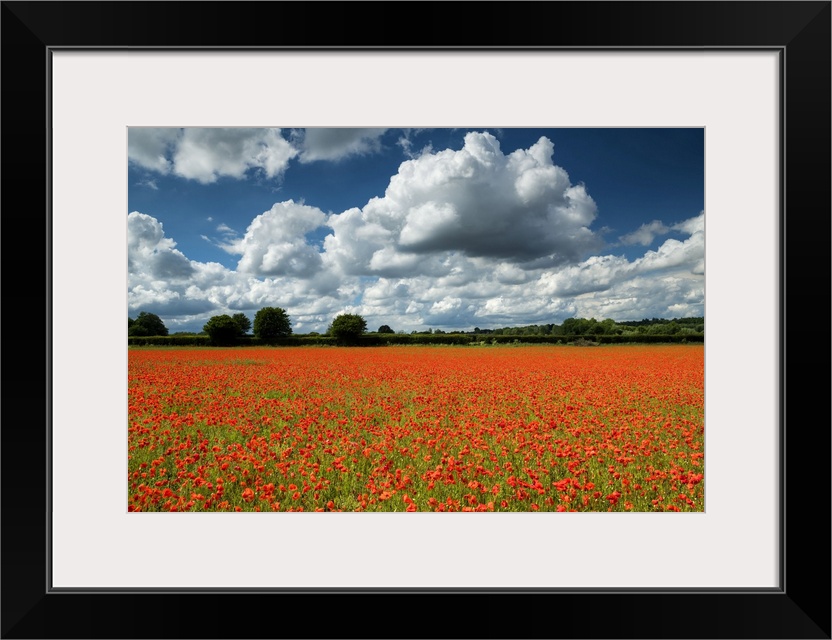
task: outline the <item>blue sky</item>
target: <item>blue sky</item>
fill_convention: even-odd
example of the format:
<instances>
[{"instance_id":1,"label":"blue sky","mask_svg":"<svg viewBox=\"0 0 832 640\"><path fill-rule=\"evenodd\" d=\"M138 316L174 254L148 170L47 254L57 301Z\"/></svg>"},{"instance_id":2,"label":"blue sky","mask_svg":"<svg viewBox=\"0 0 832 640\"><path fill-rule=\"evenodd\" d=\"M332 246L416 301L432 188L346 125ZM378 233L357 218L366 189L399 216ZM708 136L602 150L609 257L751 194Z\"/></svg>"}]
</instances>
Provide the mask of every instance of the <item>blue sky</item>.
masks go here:
<instances>
[{"instance_id":1,"label":"blue sky","mask_svg":"<svg viewBox=\"0 0 832 640\"><path fill-rule=\"evenodd\" d=\"M397 330L466 329L560 322L572 316L630 320L704 315L704 129L552 128L361 129L130 128L128 158L128 315L146 311L159 314L170 331L199 331L211 315L242 312L251 317L263 306L285 307L296 332L323 331L338 313L360 313L372 330L385 323Z\"/></svg>"}]
</instances>

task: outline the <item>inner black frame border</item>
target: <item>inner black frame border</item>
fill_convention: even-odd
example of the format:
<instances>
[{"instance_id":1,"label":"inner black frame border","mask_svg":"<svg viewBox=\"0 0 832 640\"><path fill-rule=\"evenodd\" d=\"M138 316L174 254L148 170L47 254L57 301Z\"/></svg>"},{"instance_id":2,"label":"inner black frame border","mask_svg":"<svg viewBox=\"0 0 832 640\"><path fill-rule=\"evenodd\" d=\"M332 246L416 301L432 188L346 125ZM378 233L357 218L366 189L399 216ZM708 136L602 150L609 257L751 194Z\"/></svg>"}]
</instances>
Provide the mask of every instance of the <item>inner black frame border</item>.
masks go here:
<instances>
[{"instance_id":1,"label":"inner black frame border","mask_svg":"<svg viewBox=\"0 0 832 640\"><path fill-rule=\"evenodd\" d=\"M318 637L830 638L830 480L829 346L829 322L830 302L830 1L650 2L399 2L392 4L353 2L10 2L1 2L2 172L2 295L7 309L1 335L6 338L2 369L1 486L0 634L3 638ZM63 49L125 50L130 48L177 50L245 49L442 50L769 50L779 52L781 68L780 366L781 523L780 589L572 589L352 589L58 590L51 588L49 561L51 456L51 325L61 319L51 317L51 243L49 71L52 51ZM388 611L399 621L393 628L384 623ZM311 620L300 612L310 605L317 614ZM792 337L792 357L787 359L786 337ZM789 299L793 326L787 326ZM786 448L786 422L792 436Z\"/></svg>"}]
</instances>

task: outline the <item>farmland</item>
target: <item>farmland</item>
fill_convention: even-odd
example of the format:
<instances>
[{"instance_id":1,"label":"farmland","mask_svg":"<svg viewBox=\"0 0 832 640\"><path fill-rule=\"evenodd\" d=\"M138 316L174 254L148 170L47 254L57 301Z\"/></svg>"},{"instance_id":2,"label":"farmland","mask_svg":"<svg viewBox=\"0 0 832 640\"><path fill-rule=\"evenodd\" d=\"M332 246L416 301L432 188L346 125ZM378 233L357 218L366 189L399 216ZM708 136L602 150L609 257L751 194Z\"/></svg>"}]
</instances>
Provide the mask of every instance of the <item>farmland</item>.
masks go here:
<instances>
[{"instance_id":1,"label":"farmland","mask_svg":"<svg viewBox=\"0 0 832 640\"><path fill-rule=\"evenodd\" d=\"M599 346L536 346L325 348L134 348L129 350L127 508L131 511L633 511L704 511L704 349L701 345Z\"/></svg>"}]
</instances>

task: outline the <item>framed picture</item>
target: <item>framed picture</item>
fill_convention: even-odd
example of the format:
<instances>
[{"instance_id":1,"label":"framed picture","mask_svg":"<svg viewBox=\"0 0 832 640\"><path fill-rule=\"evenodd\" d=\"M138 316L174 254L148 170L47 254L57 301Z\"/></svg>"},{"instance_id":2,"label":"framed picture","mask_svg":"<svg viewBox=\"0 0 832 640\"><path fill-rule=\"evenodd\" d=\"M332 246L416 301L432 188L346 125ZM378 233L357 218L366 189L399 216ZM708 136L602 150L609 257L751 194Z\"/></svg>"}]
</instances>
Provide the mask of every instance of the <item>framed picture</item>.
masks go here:
<instances>
[{"instance_id":1,"label":"framed picture","mask_svg":"<svg viewBox=\"0 0 832 640\"><path fill-rule=\"evenodd\" d=\"M409 16L404 27L390 6L359 3L77 3L3 2L2 11L6 304L30 316L25 330L6 322L3 460L2 635L9 638L110 637L396 636L830 638L828 483L829 453L827 361L828 332L809 323L810 282L820 284L823 319L829 296L830 139L830 2L694 2L398 3ZM705 508L692 513L274 514L155 514L127 512L126 359L123 328L127 254L128 131L135 128L287 127L292 128L461 128L487 141L496 128L649 128L705 131ZM366 613L385 610L406 617L407 631L367 628ZM171 268L174 245L165 240L151 252ZM146 169L174 159L154 153L141 157ZM300 604L318 607L315 621L301 621ZM432 612L457 610L465 614L446 624ZM185 172L211 171L202 155ZM631 144L633 158L658 150ZM662 192L655 172L643 187ZM301 266L317 258L299 247ZM322 11L338 31L319 26ZM20 201L37 212L14 213ZM287 201L276 183L273 202Z\"/></svg>"}]
</instances>

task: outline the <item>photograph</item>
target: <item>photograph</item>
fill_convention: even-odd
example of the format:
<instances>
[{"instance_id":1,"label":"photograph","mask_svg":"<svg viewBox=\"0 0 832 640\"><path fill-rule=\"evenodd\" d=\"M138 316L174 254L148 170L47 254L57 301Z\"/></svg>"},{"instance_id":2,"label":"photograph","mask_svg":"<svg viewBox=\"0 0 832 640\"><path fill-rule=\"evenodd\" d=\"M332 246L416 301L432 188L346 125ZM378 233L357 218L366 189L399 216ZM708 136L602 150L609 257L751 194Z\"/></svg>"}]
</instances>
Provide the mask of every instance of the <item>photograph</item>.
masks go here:
<instances>
[{"instance_id":1,"label":"photograph","mask_svg":"<svg viewBox=\"0 0 832 640\"><path fill-rule=\"evenodd\" d=\"M705 512L704 336L705 332L705 128L351 128L131 127L128 131L128 503L129 512L224 511L357 512L558 511Z\"/></svg>"},{"instance_id":2,"label":"photograph","mask_svg":"<svg viewBox=\"0 0 832 640\"><path fill-rule=\"evenodd\" d=\"M831 0L707 2L404 3L391 12L376 3L220 2L40 2L0 1L3 100L4 322L0 638L497 638L831 639L828 505L824 503L830 475L829 383L816 356L829 353L830 333L805 322L830 301Z\"/></svg>"}]
</instances>

